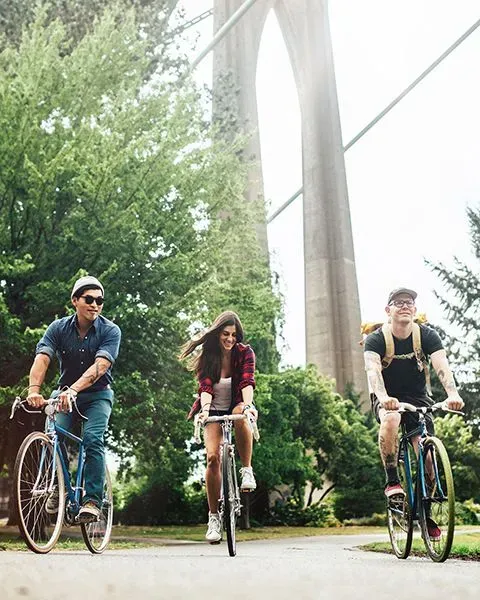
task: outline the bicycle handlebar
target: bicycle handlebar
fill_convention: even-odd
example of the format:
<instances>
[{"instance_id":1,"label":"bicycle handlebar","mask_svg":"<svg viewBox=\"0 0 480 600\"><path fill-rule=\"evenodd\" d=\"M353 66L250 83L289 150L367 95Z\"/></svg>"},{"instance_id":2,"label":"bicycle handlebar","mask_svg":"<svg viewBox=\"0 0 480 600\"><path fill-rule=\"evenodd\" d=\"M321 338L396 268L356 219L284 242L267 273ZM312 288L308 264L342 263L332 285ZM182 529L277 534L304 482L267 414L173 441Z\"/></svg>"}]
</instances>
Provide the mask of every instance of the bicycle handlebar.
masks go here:
<instances>
[{"instance_id":1,"label":"bicycle handlebar","mask_svg":"<svg viewBox=\"0 0 480 600\"><path fill-rule=\"evenodd\" d=\"M44 411L49 416L53 415L57 411L58 405L60 401L58 397L45 400L45 403L40 410L30 410L25 407L27 403L27 399L23 399L19 396L17 396L12 406L10 417L12 419L17 409L20 407L26 412L30 414L40 414ZM72 412L72 406L83 421L88 421L88 417L82 414L78 408L77 403L75 398L71 398L68 412Z\"/></svg>"},{"instance_id":2,"label":"bicycle handlebar","mask_svg":"<svg viewBox=\"0 0 480 600\"><path fill-rule=\"evenodd\" d=\"M431 406L423 406L421 407L412 405L412 404L404 402L400 402L398 410L388 411L386 412L397 412L401 413L410 412L415 412L424 414L436 412L438 410L442 410L446 412L454 414L458 414L464 416L465 412L453 410L447 407L447 400L443 400L445 401L435 403Z\"/></svg>"},{"instance_id":3,"label":"bicycle handlebar","mask_svg":"<svg viewBox=\"0 0 480 600\"><path fill-rule=\"evenodd\" d=\"M213 416L209 417L202 422L199 420L199 414L196 414L194 420L194 438L196 443L201 443L200 429L209 423L215 422L238 421L247 419L254 438L257 442L259 440L260 436L258 429L256 420L251 415L241 414L235 414L220 416Z\"/></svg>"}]
</instances>

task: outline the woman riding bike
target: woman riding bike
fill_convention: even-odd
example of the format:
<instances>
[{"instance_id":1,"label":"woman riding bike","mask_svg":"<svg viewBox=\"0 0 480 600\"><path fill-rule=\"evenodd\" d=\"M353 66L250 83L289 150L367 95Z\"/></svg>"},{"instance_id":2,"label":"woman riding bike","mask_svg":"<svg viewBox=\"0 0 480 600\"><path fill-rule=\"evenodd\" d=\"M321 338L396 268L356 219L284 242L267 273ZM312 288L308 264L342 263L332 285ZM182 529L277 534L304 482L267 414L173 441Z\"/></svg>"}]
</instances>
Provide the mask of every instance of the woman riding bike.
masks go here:
<instances>
[{"instance_id":1,"label":"woman riding bike","mask_svg":"<svg viewBox=\"0 0 480 600\"><path fill-rule=\"evenodd\" d=\"M240 319L234 312L226 311L219 315L203 335L186 343L183 347L180 360L193 354L188 367L195 372L199 383L198 396L191 408L188 419L200 412L200 420L204 421L209 416L217 415L250 413L257 419L257 412L253 404L255 357L253 349L248 345L243 344L244 332ZM220 470L220 445L222 437L221 425L217 423L210 423L205 426L204 436L207 456L206 482L209 511L209 518L206 539L212 543L218 543L221 539L221 525L218 513L218 500L220 496L221 477ZM243 492L252 491L257 487L251 465L253 442L252 432L247 420L235 421L236 443L242 464L242 478L240 487Z\"/></svg>"}]
</instances>

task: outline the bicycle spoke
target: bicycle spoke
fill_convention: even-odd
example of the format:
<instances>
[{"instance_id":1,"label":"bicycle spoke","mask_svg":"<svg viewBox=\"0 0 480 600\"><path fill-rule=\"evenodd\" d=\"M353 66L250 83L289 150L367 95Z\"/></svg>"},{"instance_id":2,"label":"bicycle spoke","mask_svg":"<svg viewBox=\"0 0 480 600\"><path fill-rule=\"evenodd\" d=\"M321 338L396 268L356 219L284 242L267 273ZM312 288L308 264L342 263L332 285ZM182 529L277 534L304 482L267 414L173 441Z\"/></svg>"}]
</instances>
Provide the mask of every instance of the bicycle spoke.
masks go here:
<instances>
[{"instance_id":1,"label":"bicycle spoke","mask_svg":"<svg viewBox=\"0 0 480 600\"><path fill-rule=\"evenodd\" d=\"M15 498L19 516L19 528L29 548L36 552L43 553L50 551L60 535L63 518L64 500L63 496L56 514L49 514L46 509L47 502L53 493L49 491L50 486L63 490L63 475L58 459L54 463L53 445L44 433L34 432L27 437L22 444L17 455L14 474L15 488Z\"/></svg>"},{"instance_id":2,"label":"bicycle spoke","mask_svg":"<svg viewBox=\"0 0 480 600\"><path fill-rule=\"evenodd\" d=\"M399 558L403 559L407 558L410 552L412 542L413 528L411 508L409 501L408 491L411 486L410 467L410 451L407 444L403 450L404 454L398 461L398 470L400 478L400 483L403 489L407 493L402 497L395 497L387 500L387 522L390 539L395 555Z\"/></svg>"},{"instance_id":3,"label":"bicycle spoke","mask_svg":"<svg viewBox=\"0 0 480 600\"><path fill-rule=\"evenodd\" d=\"M93 553L98 554L103 552L109 543L113 521L113 498L110 474L106 466L103 499L99 521L81 524L81 528L84 541L88 549Z\"/></svg>"},{"instance_id":4,"label":"bicycle spoke","mask_svg":"<svg viewBox=\"0 0 480 600\"><path fill-rule=\"evenodd\" d=\"M425 496L420 485L419 496L419 515L422 534L427 552L433 561L442 562L448 557L453 539L454 529L454 493L453 478L447 452L441 441L433 437L427 441L424 449L423 458L424 480Z\"/></svg>"}]
</instances>

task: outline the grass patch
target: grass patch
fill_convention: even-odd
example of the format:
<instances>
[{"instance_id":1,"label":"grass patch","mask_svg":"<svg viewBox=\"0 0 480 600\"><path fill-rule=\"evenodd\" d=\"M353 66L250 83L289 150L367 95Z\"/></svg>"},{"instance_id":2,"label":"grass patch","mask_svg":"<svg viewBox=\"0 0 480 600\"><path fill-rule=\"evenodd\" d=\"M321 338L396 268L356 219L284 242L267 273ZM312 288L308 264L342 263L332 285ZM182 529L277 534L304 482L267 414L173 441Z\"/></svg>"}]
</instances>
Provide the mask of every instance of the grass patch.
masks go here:
<instances>
[{"instance_id":1,"label":"grass patch","mask_svg":"<svg viewBox=\"0 0 480 600\"><path fill-rule=\"evenodd\" d=\"M385 527L343 527L321 528L315 527L269 526L252 528L248 530L236 530L237 541L244 541L298 537L307 537L327 535L353 535L369 533L385 533ZM143 538L155 537L179 540L204 541L206 525L179 526L140 527L132 526L115 526L111 535L120 537Z\"/></svg>"},{"instance_id":2,"label":"grass patch","mask_svg":"<svg viewBox=\"0 0 480 600\"><path fill-rule=\"evenodd\" d=\"M147 547L166 544L168 540L203 542L207 525L178 526L113 526L112 537L109 547L110 550L120 550ZM244 541L330 535L352 535L378 533L385 533L385 527L346 527L328 528L306 527L279 527L259 527L248 530L237 530L237 541ZM27 546L20 536L16 527L0 526L0 551L11 550L9 551L27 550ZM79 528L65 529L55 549L60 551L71 550L87 550Z\"/></svg>"},{"instance_id":3,"label":"grass patch","mask_svg":"<svg viewBox=\"0 0 480 600\"><path fill-rule=\"evenodd\" d=\"M455 535L452 547L450 554L450 558L456 558L480 561L480 531L469 533L464 533L460 530ZM393 551L389 542L378 542L360 546L363 550L393 554ZM413 541L411 554L417 556L427 557L422 539L415 538Z\"/></svg>"},{"instance_id":4,"label":"grass patch","mask_svg":"<svg viewBox=\"0 0 480 600\"><path fill-rule=\"evenodd\" d=\"M28 547L20 536L8 536L0 535L0 551L29 551ZM73 538L61 536L53 551L74 551L83 550L88 551L82 538ZM132 549L152 546L153 544L147 540L141 542L126 540L111 540L108 549L111 550L119 550Z\"/></svg>"}]
</instances>

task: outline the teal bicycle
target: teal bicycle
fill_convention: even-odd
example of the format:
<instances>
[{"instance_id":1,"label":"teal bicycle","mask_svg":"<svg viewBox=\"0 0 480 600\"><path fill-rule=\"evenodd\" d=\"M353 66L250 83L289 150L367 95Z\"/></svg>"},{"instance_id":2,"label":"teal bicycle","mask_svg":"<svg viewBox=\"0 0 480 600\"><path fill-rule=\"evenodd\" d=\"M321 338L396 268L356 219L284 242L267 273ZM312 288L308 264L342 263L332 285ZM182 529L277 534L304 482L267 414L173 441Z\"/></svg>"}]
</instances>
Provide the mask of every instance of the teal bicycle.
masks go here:
<instances>
[{"instance_id":1,"label":"teal bicycle","mask_svg":"<svg viewBox=\"0 0 480 600\"><path fill-rule=\"evenodd\" d=\"M441 402L428 407L417 407L407 403L401 403L398 412L416 412L419 416L419 427L415 430L407 433L403 424L398 456L398 468L402 487L406 496L388 500L387 506L388 530L393 551L398 558L404 559L409 556L412 546L414 523L418 522L427 553L434 562L442 562L447 559L453 542L455 519L455 495L452 471L447 451L440 439L428 433L425 420L425 415L441 409L447 412L458 414L464 413L447 409L445 403ZM418 449L418 457L414 452L412 438L419 436Z\"/></svg>"},{"instance_id":2,"label":"teal bicycle","mask_svg":"<svg viewBox=\"0 0 480 600\"><path fill-rule=\"evenodd\" d=\"M34 552L44 554L53 549L61 533L63 525L76 525L84 491L84 476L85 454L82 438L77 436L56 424L56 415L58 411L59 399L49 398L43 408L46 416L44 432L36 431L26 437L18 450L14 470L14 498L20 532L28 547ZM106 548L110 538L113 521L113 496L110 475L106 466L103 499L100 516L97 521L80 524L82 535L87 548L94 554L102 553ZM59 436L70 439L78 448L78 463L76 477L72 476L69 470L66 449L62 451L62 442ZM24 399L17 397L13 404L10 417L12 419L17 409L21 407L24 411L33 414L43 412L38 410L29 410ZM73 400L70 410L75 410L81 420L86 421L86 417L82 415Z\"/></svg>"}]
</instances>

